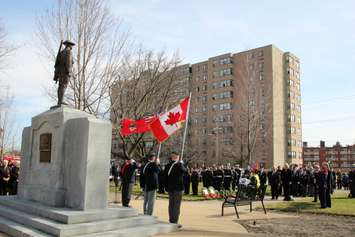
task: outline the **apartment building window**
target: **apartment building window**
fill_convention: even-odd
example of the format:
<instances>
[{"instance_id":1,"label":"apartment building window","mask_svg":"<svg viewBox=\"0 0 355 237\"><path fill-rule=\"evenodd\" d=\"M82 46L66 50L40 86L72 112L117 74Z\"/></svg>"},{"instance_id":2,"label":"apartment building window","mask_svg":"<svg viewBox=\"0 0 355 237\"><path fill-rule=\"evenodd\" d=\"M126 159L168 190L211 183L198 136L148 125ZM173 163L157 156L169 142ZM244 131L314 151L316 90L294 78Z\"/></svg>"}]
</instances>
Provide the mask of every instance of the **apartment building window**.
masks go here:
<instances>
[{"instance_id":1,"label":"apartment building window","mask_svg":"<svg viewBox=\"0 0 355 237\"><path fill-rule=\"evenodd\" d=\"M291 127L291 133L295 133L296 129L293 127Z\"/></svg>"},{"instance_id":2,"label":"apartment building window","mask_svg":"<svg viewBox=\"0 0 355 237\"><path fill-rule=\"evenodd\" d=\"M207 96L202 96L201 98L202 102L206 102L207 100Z\"/></svg>"},{"instance_id":3,"label":"apartment building window","mask_svg":"<svg viewBox=\"0 0 355 237\"><path fill-rule=\"evenodd\" d=\"M251 59L255 58L255 54L256 53L252 52L248 55L249 59Z\"/></svg>"},{"instance_id":4,"label":"apartment building window","mask_svg":"<svg viewBox=\"0 0 355 237\"><path fill-rule=\"evenodd\" d=\"M301 119L299 118L297 118L297 123L300 124L301 124Z\"/></svg>"},{"instance_id":5,"label":"apartment building window","mask_svg":"<svg viewBox=\"0 0 355 237\"><path fill-rule=\"evenodd\" d=\"M220 110L230 110L232 107L231 103L222 103L224 104L220 104Z\"/></svg>"},{"instance_id":6,"label":"apartment building window","mask_svg":"<svg viewBox=\"0 0 355 237\"><path fill-rule=\"evenodd\" d=\"M227 76L232 74L232 69L230 68L226 68L228 69L224 69L220 70L220 76Z\"/></svg>"},{"instance_id":7,"label":"apartment building window","mask_svg":"<svg viewBox=\"0 0 355 237\"><path fill-rule=\"evenodd\" d=\"M298 71L295 71L295 77L298 79L300 79L300 75Z\"/></svg>"},{"instance_id":8,"label":"apartment building window","mask_svg":"<svg viewBox=\"0 0 355 237\"><path fill-rule=\"evenodd\" d=\"M253 70L254 68L254 64L250 64L249 66L249 70Z\"/></svg>"},{"instance_id":9,"label":"apartment building window","mask_svg":"<svg viewBox=\"0 0 355 237\"><path fill-rule=\"evenodd\" d=\"M212 89L227 87L233 86L232 85L232 80L224 80L224 81L212 83Z\"/></svg>"},{"instance_id":10,"label":"apartment building window","mask_svg":"<svg viewBox=\"0 0 355 237\"><path fill-rule=\"evenodd\" d=\"M288 115L288 118L289 122L295 122L295 115L291 114L293 115Z\"/></svg>"},{"instance_id":11,"label":"apartment building window","mask_svg":"<svg viewBox=\"0 0 355 237\"><path fill-rule=\"evenodd\" d=\"M295 105L296 104L292 103L290 105L291 110L294 110L295 109Z\"/></svg>"},{"instance_id":12,"label":"apartment building window","mask_svg":"<svg viewBox=\"0 0 355 237\"><path fill-rule=\"evenodd\" d=\"M218 93L212 95L212 99L214 100L219 99L229 98L233 97L233 93L234 92L229 91Z\"/></svg>"},{"instance_id":13,"label":"apartment building window","mask_svg":"<svg viewBox=\"0 0 355 237\"><path fill-rule=\"evenodd\" d=\"M259 57L262 57L264 55L263 51L259 51L258 54Z\"/></svg>"},{"instance_id":14,"label":"apartment building window","mask_svg":"<svg viewBox=\"0 0 355 237\"><path fill-rule=\"evenodd\" d=\"M202 108L202 112L207 112L207 106L205 104Z\"/></svg>"},{"instance_id":15,"label":"apartment building window","mask_svg":"<svg viewBox=\"0 0 355 237\"><path fill-rule=\"evenodd\" d=\"M230 64L232 63L231 58L224 58L220 60L220 63L221 65Z\"/></svg>"},{"instance_id":16,"label":"apartment building window","mask_svg":"<svg viewBox=\"0 0 355 237\"><path fill-rule=\"evenodd\" d=\"M207 65L205 64L203 65L202 66L202 71L205 72L207 71Z\"/></svg>"},{"instance_id":17,"label":"apartment building window","mask_svg":"<svg viewBox=\"0 0 355 237\"><path fill-rule=\"evenodd\" d=\"M199 80L200 82L200 76L197 76L195 80L198 82Z\"/></svg>"},{"instance_id":18,"label":"apartment building window","mask_svg":"<svg viewBox=\"0 0 355 237\"><path fill-rule=\"evenodd\" d=\"M203 81L207 81L208 76L207 75L203 75Z\"/></svg>"},{"instance_id":19,"label":"apartment building window","mask_svg":"<svg viewBox=\"0 0 355 237\"><path fill-rule=\"evenodd\" d=\"M207 90L207 85L203 85L202 90L205 91Z\"/></svg>"},{"instance_id":20,"label":"apartment building window","mask_svg":"<svg viewBox=\"0 0 355 237\"><path fill-rule=\"evenodd\" d=\"M195 89L196 92L199 92L200 90L199 86L198 88L197 86Z\"/></svg>"},{"instance_id":21,"label":"apartment building window","mask_svg":"<svg viewBox=\"0 0 355 237\"><path fill-rule=\"evenodd\" d=\"M213 77L218 77L219 75L219 71L214 71L213 73Z\"/></svg>"},{"instance_id":22,"label":"apartment building window","mask_svg":"<svg viewBox=\"0 0 355 237\"><path fill-rule=\"evenodd\" d=\"M258 65L259 69L264 69L264 63L262 62L261 61Z\"/></svg>"},{"instance_id":23,"label":"apartment building window","mask_svg":"<svg viewBox=\"0 0 355 237\"><path fill-rule=\"evenodd\" d=\"M214 60L213 62L213 66L215 66L219 64L219 61L218 60Z\"/></svg>"},{"instance_id":24,"label":"apartment building window","mask_svg":"<svg viewBox=\"0 0 355 237\"><path fill-rule=\"evenodd\" d=\"M264 73L265 72L261 71L259 73L259 79L260 81L264 80Z\"/></svg>"},{"instance_id":25,"label":"apartment building window","mask_svg":"<svg viewBox=\"0 0 355 237\"><path fill-rule=\"evenodd\" d=\"M295 85L294 84L293 80L289 80L289 85L291 86Z\"/></svg>"},{"instance_id":26,"label":"apartment building window","mask_svg":"<svg viewBox=\"0 0 355 237\"><path fill-rule=\"evenodd\" d=\"M204 116L201 120L202 123L207 123L207 118L205 117Z\"/></svg>"}]
</instances>

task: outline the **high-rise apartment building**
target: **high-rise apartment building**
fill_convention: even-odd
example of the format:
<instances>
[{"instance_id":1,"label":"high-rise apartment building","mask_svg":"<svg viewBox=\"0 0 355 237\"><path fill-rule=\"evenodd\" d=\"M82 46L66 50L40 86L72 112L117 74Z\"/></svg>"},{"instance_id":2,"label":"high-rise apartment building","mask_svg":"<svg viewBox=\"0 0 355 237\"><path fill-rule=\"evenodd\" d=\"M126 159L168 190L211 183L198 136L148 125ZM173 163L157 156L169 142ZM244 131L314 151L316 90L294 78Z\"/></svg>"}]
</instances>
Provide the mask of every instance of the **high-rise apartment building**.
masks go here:
<instances>
[{"instance_id":1,"label":"high-rise apartment building","mask_svg":"<svg viewBox=\"0 0 355 237\"><path fill-rule=\"evenodd\" d=\"M273 45L266 46L234 54L223 54L195 64L191 65L191 89L192 93L190 137L190 144L195 150L195 154L200 161L210 164L216 163L235 162L244 160L243 164L258 162L268 167L276 165L282 165L286 162L302 163L302 138L300 80L300 63L298 58L289 52L285 53Z\"/></svg>"},{"instance_id":2,"label":"high-rise apartment building","mask_svg":"<svg viewBox=\"0 0 355 237\"><path fill-rule=\"evenodd\" d=\"M273 45L261 47L233 54L229 53L209 58L208 60L192 64L188 64L178 67L176 71L177 75L176 83L181 85L181 88L175 86L176 100L181 99L188 96L188 90L192 91L192 98L190 110L188 145L188 155L196 162L202 162L209 165L219 163L239 163L242 159L243 165L258 162L268 168L277 165L282 165L286 162L302 164L302 134L301 111L300 76L300 63L298 58L291 53L282 51Z\"/></svg>"}]
</instances>

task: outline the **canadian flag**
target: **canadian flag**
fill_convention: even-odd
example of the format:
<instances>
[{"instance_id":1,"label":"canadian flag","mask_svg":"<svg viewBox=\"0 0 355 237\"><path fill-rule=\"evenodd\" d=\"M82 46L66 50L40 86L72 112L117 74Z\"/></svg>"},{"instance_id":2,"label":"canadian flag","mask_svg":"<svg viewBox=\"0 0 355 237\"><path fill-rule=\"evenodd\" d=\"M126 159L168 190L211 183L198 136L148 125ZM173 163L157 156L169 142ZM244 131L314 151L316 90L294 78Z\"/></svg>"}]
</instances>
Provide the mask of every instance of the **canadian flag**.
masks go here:
<instances>
[{"instance_id":1,"label":"canadian flag","mask_svg":"<svg viewBox=\"0 0 355 237\"><path fill-rule=\"evenodd\" d=\"M168 139L170 135L171 135L177 131L182 127L182 123L186 120L188 108L189 106L190 97L187 97L177 106L170 110L162 114L155 120L150 124L151 130L156 139L161 143Z\"/></svg>"}]
</instances>

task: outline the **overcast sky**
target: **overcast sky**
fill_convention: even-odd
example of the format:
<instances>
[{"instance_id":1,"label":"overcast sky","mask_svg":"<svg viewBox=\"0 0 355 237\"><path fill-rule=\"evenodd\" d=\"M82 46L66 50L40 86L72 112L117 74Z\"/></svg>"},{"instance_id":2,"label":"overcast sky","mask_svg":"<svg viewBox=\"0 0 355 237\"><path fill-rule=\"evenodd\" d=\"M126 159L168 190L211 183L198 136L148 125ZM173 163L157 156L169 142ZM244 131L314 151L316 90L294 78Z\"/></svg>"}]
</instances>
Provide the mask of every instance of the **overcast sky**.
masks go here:
<instances>
[{"instance_id":1,"label":"overcast sky","mask_svg":"<svg viewBox=\"0 0 355 237\"><path fill-rule=\"evenodd\" d=\"M170 1L156 0L111 0L111 11L124 20L125 27L129 27L136 41L151 49L161 49L178 50L182 58L187 62L194 63L219 54L242 51L248 48L253 48L273 44L284 51L289 51L297 55L301 62L301 78L303 134L303 140L317 146L322 138L329 146L339 140L343 144L355 143L355 135L355 1L329 1L301 0L297 1L251 0L189 0ZM22 127L30 125L31 117L49 108L52 104L46 97L45 88L52 83L52 72L46 63L40 60L33 43L34 39L35 16L49 8L56 1L52 0L18 0L14 1L5 0L1 1L0 16L8 34L8 40L20 47L9 63L9 69L0 75L1 84L9 84L15 97L15 108L17 125L19 129L19 141Z\"/></svg>"}]
</instances>

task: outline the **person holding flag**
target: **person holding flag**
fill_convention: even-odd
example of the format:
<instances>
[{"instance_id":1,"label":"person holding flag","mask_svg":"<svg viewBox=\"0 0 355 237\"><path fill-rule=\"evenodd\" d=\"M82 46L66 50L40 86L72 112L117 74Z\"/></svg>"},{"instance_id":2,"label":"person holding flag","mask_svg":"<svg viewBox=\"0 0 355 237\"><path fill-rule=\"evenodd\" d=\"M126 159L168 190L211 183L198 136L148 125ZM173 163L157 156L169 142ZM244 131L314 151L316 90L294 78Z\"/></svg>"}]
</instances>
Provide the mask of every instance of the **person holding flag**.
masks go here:
<instances>
[{"instance_id":1,"label":"person holding flag","mask_svg":"<svg viewBox=\"0 0 355 237\"><path fill-rule=\"evenodd\" d=\"M164 171L165 181L165 188L168 193L169 197L169 222L177 224L179 219L181 203L184 188L183 179L183 175L187 172L187 168L184 165L180 157L176 152L172 152L169 163L166 166ZM181 228L181 225L178 226Z\"/></svg>"}]
</instances>

